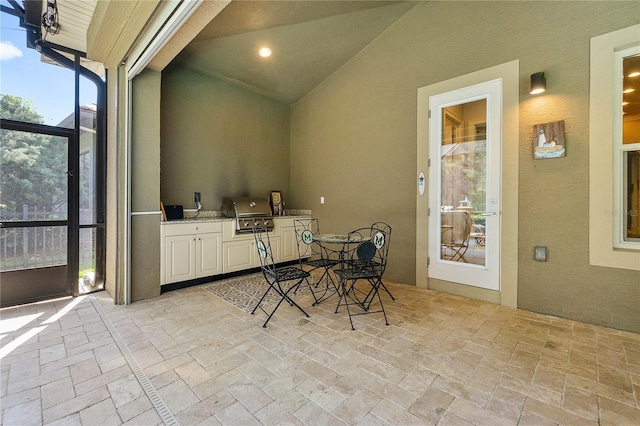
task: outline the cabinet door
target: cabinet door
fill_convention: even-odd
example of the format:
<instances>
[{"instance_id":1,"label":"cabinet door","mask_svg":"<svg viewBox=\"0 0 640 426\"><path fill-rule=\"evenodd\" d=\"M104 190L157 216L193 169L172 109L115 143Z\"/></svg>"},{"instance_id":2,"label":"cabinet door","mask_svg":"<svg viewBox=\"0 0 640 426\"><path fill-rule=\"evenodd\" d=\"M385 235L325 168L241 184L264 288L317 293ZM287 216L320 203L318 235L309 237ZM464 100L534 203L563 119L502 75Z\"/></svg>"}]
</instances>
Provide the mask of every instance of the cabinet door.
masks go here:
<instances>
[{"instance_id":1,"label":"cabinet door","mask_svg":"<svg viewBox=\"0 0 640 426\"><path fill-rule=\"evenodd\" d=\"M206 233L204 234L198 234L196 244L196 273L197 277L204 277L222 273L222 264L221 260L222 252L222 233Z\"/></svg>"},{"instance_id":2,"label":"cabinet door","mask_svg":"<svg viewBox=\"0 0 640 426\"><path fill-rule=\"evenodd\" d=\"M255 267L255 263L257 256L254 252L256 251L254 242L249 240L239 241L227 242L223 244L223 272L226 273L238 271Z\"/></svg>"},{"instance_id":3,"label":"cabinet door","mask_svg":"<svg viewBox=\"0 0 640 426\"><path fill-rule=\"evenodd\" d=\"M166 283L172 283L196 278L195 261L195 235L181 235L165 237L165 279Z\"/></svg>"},{"instance_id":4,"label":"cabinet door","mask_svg":"<svg viewBox=\"0 0 640 426\"><path fill-rule=\"evenodd\" d=\"M294 260L297 260L299 255L297 245L295 230L293 227L281 228L281 235L282 255L280 260L283 262Z\"/></svg>"}]
</instances>

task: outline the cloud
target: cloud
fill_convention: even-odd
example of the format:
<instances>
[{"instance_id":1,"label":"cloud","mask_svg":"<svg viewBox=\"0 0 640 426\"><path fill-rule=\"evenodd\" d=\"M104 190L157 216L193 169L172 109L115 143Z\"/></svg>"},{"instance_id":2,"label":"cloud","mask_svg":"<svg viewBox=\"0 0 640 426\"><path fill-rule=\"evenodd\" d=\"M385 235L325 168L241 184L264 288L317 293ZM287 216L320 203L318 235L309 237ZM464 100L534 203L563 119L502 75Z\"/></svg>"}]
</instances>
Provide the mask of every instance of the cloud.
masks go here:
<instances>
[{"instance_id":1,"label":"cloud","mask_svg":"<svg viewBox=\"0 0 640 426\"><path fill-rule=\"evenodd\" d=\"M0 44L0 61L4 61L13 59L17 57L22 57L23 53L18 47L14 46L11 42L7 41L2 41Z\"/></svg>"}]
</instances>

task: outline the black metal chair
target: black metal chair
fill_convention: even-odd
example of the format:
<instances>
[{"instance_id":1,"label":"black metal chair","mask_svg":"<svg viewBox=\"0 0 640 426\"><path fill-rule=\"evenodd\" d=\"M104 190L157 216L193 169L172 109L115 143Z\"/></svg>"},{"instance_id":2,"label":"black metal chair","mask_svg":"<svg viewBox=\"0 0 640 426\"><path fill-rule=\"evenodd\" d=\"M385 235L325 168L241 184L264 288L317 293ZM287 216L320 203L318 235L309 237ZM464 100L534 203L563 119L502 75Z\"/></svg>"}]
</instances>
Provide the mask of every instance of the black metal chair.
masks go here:
<instances>
[{"instance_id":1,"label":"black metal chair","mask_svg":"<svg viewBox=\"0 0 640 426\"><path fill-rule=\"evenodd\" d=\"M390 243L390 239L391 231L392 230L391 226L383 222L375 222L371 227L376 230L381 230L385 232L386 236L386 242L387 250ZM380 282L381 286L385 291L391 298L392 300L396 300L389 290L381 280ZM382 267L381 276L386 268L386 260L385 264L380 266Z\"/></svg>"},{"instance_id":2,"label":"black metal chair","mask_svg":"<svg viewBox=\"0 0 640 426\"><path fill-rule=\"evenodd\" d=\"M291 305L299 309L306 317L310 316L291 298L290 293L295 293L304 281L308 284L310 290L314 294L308 281L310 273L297 266L291 266L277 267L275 263L272 248L268 231L266 227L254 227L253 229L257 249L263 275L269 286L250 314L253 315L259 307L268 317L262 327L266 327L268 322L285 299ZM281 297L273 310L269 314L261 305L265 298L272 290Z\"/></svg>"},{"instance_id":3,"label":"black metal chair","mask_svg":"<svg viewBox=\"0 0 640 426\"><path fill-rule=\"evenodd\" d=\"M382 283L382 276L386 268L388 249L388 236L391 228L387 225L385 226L378 225L353 231L348 234L348 242L343 249L343 262L335 268L335 272L339 277L341 289L338 304L335 312L337 313L341 305L346 307L352 330L354 330L352 316L378 313L383 313L385 324L389 325L383 303L379 293L380 288L385 286ZM379 309L371 311L371 306L376 300L379 304Z\"/></svg>"},{"instance_id":4,"label":"black metal chair","mask_svg":"<svg viewBox=\"0 0 640 426\"><path fill-rule=\"evenodd\" d=\"M317 218L310 218L308 219L294 219L294 227L296 235L300 264L305 270L311 273L317 270L321 270L322 272L315 285L316 290L324 280L325 286L322 295L316 298L316 303L337 292L338 288L330 273L330 271L339 261L337 252L332 252L318 244L313 238L320 233L319 222Z\"/></svg>"}]
</instances>

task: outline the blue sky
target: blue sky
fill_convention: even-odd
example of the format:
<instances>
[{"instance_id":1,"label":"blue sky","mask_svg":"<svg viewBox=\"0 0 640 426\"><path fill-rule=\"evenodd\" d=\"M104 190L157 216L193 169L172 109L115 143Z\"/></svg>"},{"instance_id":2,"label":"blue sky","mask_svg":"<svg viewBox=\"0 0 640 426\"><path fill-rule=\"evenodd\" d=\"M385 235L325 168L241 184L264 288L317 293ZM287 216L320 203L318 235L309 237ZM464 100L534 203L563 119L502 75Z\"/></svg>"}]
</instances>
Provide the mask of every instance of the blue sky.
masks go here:
<instances>
[{"instance_id":1,"label":"blue sky","mask_svg":"<svg viewBox=\"0 0 640 426\"><path fill-rule=\"evenodd\" d=\"M41 62L39 52L26 48L26 34L24 29L20 28L18 18L5 13L0 13L0 93L13 95L32 101L32 106L44 119L45 124L56 125L74 111L74 73L69 69ZM95 84L81 77L80 105L96 103L96 95ZM2 5L9 5L6 1L2 0Z\"/></svg>"}]
</instances>

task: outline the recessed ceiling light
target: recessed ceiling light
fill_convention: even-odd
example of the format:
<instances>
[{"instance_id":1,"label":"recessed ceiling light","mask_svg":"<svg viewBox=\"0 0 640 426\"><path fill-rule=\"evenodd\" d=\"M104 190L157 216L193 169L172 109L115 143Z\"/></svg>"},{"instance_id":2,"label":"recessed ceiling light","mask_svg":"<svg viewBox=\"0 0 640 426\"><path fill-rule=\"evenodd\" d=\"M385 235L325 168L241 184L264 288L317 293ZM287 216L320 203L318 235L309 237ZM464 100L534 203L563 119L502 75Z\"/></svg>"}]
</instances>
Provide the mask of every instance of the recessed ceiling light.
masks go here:
<instances>
[{"instance_id":1,"label":"recessed ceiling light","mask_svg":"<svg viewBox=\"0 0 640 426\"><path fill-rule=\"evenodd\" d=\"M628 89L623 90L623 93L631 93L635 91L636 90L632 88L628 88Z\"/></svg>"},{"instance_id":2,"label":"recessed ceiling light","mask_svg":"<svg viewBox=\"0 0 640 426\"><path fill-rule=\"evenodd\" d=\"M629 74L628 73L628 77L635 77L640 76L640 71L635 71L637 72L633 72Z\"/></svg>"},{"instance_id":3,"label":"recessed ceiling light","mask_svg":"<svg viewBox=\"0 0 640 426\"><path fill-rule=\"evenodd\" d=\"M272 52L271 49L267 47L264 47L259 49L259 55L262 57L266 57L264 58L271 56Z\"/></svg>"}]
</instances>

